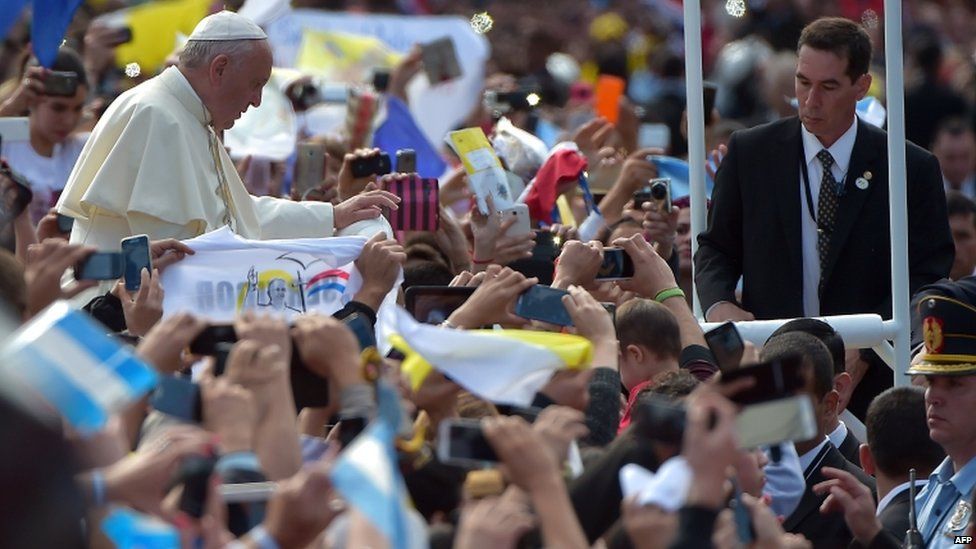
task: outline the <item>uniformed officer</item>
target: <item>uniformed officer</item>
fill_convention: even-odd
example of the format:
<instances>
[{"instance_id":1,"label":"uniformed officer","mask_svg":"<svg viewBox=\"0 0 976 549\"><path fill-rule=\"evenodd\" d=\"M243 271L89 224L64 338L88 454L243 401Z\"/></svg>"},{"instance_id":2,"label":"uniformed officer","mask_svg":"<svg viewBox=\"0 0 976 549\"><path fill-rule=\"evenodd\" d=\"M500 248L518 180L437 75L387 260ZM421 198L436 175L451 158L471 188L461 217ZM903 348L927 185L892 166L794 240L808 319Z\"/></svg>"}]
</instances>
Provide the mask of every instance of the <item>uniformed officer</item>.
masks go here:
<instances>
[{"instance_id":1,"label":"uniformed officer","mask_svg":"<svg viewBox=\"0 0 976 549\"><path fill-rule=\"evenodd\" d=\"M976 485L976 371L976 307L961 300L943 295L927 295L916 299L916 318L924 343L924 348L914 359L907 373L924 378L927 421L930 438L941 446L948 456L931 474L927 485L916 498L918 527L927 548L953 547L960 536L966 535L973 515L973 492ZM964 297L956 292L955 297Z\"/></svg>"}]
</instances>

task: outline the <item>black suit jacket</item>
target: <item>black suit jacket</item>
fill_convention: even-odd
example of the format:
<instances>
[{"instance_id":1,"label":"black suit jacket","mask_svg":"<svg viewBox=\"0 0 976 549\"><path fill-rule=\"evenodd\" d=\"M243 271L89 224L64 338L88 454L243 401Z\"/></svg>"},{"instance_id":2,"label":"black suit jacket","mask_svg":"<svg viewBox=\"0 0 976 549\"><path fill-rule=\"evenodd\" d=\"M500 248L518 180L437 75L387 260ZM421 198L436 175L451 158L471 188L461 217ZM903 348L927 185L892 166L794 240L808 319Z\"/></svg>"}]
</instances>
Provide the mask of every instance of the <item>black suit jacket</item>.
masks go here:
<instances>
[{"instance_id":1,"label":"black suit jacket","mask_svg":"<svg viewBox=\"0 0 976 549\"><path fill-rule=\"evenodd\" d=\"M707 230L699 236L699 248L695 257L697 286L703 310L720 301L736 302L734 292L740 274L743 278L742 306L760 319L803 317L802 281L801 216L809 215L801 201L800 163L802 146L799 118L793 117L734 133L729 142L729 150L718 171ZM827 262L822 268L826 280L820 304L821 315L877 312L888 319L891 305L886 132L860 121L845 183L846 194L841 198ZM949 227L940 167L934 156L909 142L907 152L909 262L910 288L901 291L912 291L947 276L954 259L954 246ZM858 189L854 181L871 171L868 189Z\"/></svg>"},{"instance_id":2,"label":"black suit jacket","mask_svg":"<svg viewBox=\"0 0 976 549\"><path fill-rule=\"evenodd\" d=\"M904 539L906 532L909 527L910 492L907 485L903 491L895 495L879 516L883 529L899 539Z\"/></svg>"},{"instance_id":3,"label":"black suit jacket","mask_svg":"<svg viewBox=\"0 0 976 549\"><path fill-rule=\"evenodd\" d=\"M854 475L874 493L876 488L874 479L846 460L834 446L828 443L821 452L824 455L818 457L804 474L806 481L806 489L795 511L784 521L783 526L786 531L801 534L811 541L814 547L833 548L845 547L853 540L842 513L834 513L825 515L820 513L820 507L828 494L818 495L811 490L813 486L828 479L821 474L821 468L825 466L844 470Z\"/></svg>"},{"instance_id":4,"label":"black suit jacket","mask_svg":"<svg viewBox=\"0 0 976 549\"><path fill-rule=\"evenodd\" d=\"M848 429L847 434L839 447L837 448L842 455L851 463L859 467L861 467L859 456L859 448L861 443L854 435L852 431Z\"/></svg>"}]
</instances>

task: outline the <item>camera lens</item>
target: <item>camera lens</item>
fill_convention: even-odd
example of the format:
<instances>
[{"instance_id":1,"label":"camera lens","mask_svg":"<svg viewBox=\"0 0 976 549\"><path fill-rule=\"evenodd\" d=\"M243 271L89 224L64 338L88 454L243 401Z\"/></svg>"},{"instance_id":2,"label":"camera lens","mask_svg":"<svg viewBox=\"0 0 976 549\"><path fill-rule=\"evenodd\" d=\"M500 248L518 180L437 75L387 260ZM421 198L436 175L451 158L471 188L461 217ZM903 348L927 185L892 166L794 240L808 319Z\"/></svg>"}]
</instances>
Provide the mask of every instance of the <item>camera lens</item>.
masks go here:
<instances>
[{"instance_id":1,"label":"camera lens","mask_svg":"<svg viewBox=\"0 0 976 549\"><path fill-rule=\"evenodd\" d=\"M650 193L653 199L658 200L662 200L666 198L667 194L667 185L662 182L655 182L650 188Z\"/></svg>"}]
</instances>

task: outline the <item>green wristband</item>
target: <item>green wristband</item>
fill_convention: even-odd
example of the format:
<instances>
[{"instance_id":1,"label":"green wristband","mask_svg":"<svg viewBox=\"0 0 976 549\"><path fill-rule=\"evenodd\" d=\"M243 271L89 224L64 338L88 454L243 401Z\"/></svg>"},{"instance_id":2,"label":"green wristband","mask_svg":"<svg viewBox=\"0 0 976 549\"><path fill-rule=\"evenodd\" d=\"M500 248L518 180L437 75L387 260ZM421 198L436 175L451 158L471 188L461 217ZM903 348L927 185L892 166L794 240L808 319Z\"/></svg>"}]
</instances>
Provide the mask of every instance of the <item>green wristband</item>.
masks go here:
<instances>
[{"instance_id":1,"label":"green wristband","mask_svg":"<svg viewBox=\"0 0 976 549\"><path fill-rule=\"evenodd\" d=\"M675 287L666 289L659 292L653 299L657 302L662 303L666 300L673 297L678 297L685 298L685 294L680 287Z\"/></svg>"}]
</instances>

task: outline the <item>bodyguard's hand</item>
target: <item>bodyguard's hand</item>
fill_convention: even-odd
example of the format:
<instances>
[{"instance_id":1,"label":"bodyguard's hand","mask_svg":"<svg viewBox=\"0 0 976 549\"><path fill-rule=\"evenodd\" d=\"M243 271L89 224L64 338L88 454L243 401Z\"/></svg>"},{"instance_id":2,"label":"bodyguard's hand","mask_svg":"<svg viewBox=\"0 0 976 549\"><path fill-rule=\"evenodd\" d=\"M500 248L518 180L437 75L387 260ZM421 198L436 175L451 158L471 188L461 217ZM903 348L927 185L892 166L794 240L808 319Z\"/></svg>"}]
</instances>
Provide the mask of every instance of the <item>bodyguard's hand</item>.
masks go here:
<instances>
[{"instance_id":1,"label":"bodyguard's hand","mask_svg":"<svg viewBox=\"0 0 976 549\"><path fill-rule=\"evenodd\" d=\"M137 346L135 353L154 366L160 373L169 374L175 373L184 367L181 358L183 350L209 325L206 321L189 313L178 313L155 324Z\"/></svg>"},{"instance_id":2,"label":"bodyguard's hand","mask_svg":"<svg viewBox=\"0 0 976 549\"><path fill-rule=\"evenodd\" d=\"M69 244L65 241L52 239L28 247L28 259L24 275L27 289L27 316L34 316L56 300L71 298L85 290L97 286L97 281L86 280L73 282L65 287L61 287L61 280L65 271L94 252L95 248Z\"/></svg>"},{"instance_id":3,"label":"bodyguard's hand","mask_svg":"<svg viewBox=\"0 0 976 549\"><path fill-rule=\"evenodd\" d=\"M339 231L359 221L378 218L382 214L383 208L397 209L401 199L390 192L378 190L371 190L354 196L336 205L333 210L335 229Z\"/></svg>"},{"instance_id":4,"label":"bodyguard's hand","mask_svg":"<svg viewBox=\"0 0 976 549\"><path fill-rule=\"evenodd\" d=\"M755 320L754 315L731 302L721 302L712 306L707 312L707 321L712 322L741 321L748 321Z\"/></svg>"},{"instance_id":5,"label":"bodyguard's hand","mask_svg":"<svg viewBox=\"0 0 976 549\"><path fill-rule=\"evenodd\" d=\"M856 477L845 471L830 467L822 467L822 474L830 479L813 486L814 493L821 495L825 493L829 494L820 507L820 513L842 512L846 523L857 541L866 546L870 545L871 540L879 533L882 527L875 513L875 503L869 489L858 481Z\"/></svg>"}]
</instances>

